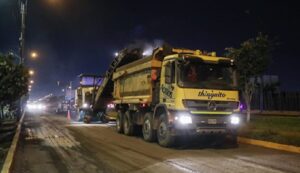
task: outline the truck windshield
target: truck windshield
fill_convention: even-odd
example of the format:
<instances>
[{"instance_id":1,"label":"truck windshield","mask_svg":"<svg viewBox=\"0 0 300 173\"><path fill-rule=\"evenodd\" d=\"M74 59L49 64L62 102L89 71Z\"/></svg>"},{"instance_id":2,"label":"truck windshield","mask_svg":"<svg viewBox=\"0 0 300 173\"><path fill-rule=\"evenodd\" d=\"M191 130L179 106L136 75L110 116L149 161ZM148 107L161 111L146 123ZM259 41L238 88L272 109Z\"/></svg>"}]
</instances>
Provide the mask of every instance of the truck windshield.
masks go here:
<instances>
[{"instance_id":1,"label":"truck windshield","mask_svg":"<svg viewBox=\"0 0 300 173\"><path fill-rule=\"evenodd\" d=\"M235 87L233 84L233 80L232 69L230 65L224 64L216 64L206 63L197 58L190 58L178 63L178 75L179 77L178 84L180 87L191 88L215 89L234 89Z\"/></svg>"}]
</instances>

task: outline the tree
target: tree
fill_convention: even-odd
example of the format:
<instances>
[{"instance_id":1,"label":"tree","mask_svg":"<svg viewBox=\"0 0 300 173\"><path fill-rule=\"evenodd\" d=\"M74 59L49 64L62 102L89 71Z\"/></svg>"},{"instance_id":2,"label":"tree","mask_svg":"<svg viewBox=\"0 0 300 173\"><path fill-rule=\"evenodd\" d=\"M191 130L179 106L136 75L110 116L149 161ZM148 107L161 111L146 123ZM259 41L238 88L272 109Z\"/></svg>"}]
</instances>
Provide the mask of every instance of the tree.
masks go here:
<instances>
[{"instance_id":1,"label":"tree","mask_svg":"<svg viewBox=\"0 0 300 173\"><path fill-rule=\"evenodd\" d=\"M256 37L243 42L239 48L226 48L227 51L226 56L235 60L235 61L239 87L245 100L247 107L247 123L250 119L251 102L253 93L257 84L257 79L267 68L271 61L271 52L273 48L272 40L269 40L268 36L263 34L259 33L260 34Z\"/></svg>"},{"instance_id":2,"label":"tree","mask_svg":"<svg viewBox=\"0 0 300 173\"><path fill-rule=\"evenodd\" d=\"M28 69L23 65L15 64L14 61L13 57L10 55L4 55L0 54L0 109L2 116L3 114L3 110L4 106L8 105L10 106L28 92L28 82L29 76Z\"/></svg>"}]
</instances>

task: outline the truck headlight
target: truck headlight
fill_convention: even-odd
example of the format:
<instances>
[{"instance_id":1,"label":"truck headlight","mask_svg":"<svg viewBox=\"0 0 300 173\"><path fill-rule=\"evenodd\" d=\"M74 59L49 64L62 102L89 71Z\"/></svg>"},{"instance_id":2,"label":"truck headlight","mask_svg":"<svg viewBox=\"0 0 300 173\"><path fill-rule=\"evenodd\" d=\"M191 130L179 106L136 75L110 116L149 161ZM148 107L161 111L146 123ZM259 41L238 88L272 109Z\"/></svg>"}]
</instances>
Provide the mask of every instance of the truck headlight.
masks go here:
<instances>
[{"instance_id":1,"label":"truck headlight","mask_svg":"<svg viewBox=\"0 0 300 173\"><path fill-rule=\"evenodd\" d=\"M192 123L192 119L191 115L190 115L186 113L182 113L177 116L175 116L175 120L179 122L181 124L191 124Z\"/></svg>"},{"instance_id":2,"label":"truck headlight","mask_svg":"<svg viewBox=\"0 0 300 173\"><path fill-rule=\"evenodd\" d=\"M115 108L115 105L111 103L109 104L107 104L107 108Z\"/></svg>"},{"instance_id":3,"label":"truck headlight","mask_svg":"<svg viewBox=\"0 0 300 173\"><path fill-rule=\"evenodd\" d=\"M236 125L240 123L240 118L238 116L234 115L230 117L230 120L231 124Z\"/></svg>"},{"instance_id":4,"label":"truck headlight","mask_svg":"<svg viewBox=\"0 0 300 173\"><path fill-rule=\"evenodd\" d=\"M83 108L88 108L89 105L86 103L84 103L83 106Z\"/></svg>"}]
</instances>

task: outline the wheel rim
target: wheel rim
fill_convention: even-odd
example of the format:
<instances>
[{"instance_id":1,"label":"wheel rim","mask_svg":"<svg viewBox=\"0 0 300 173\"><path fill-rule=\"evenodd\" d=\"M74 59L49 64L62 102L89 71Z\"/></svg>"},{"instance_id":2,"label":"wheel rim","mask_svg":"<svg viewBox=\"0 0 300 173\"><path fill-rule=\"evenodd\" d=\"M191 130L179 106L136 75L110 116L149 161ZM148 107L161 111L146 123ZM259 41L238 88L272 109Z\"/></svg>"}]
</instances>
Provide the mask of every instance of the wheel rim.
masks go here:
<instances>
[{"instance_id":1,"label":"wheel rim","mask_svg":"<svg viewBox=\"0 0 300 173\"><path fill-rule=\"evenodd\" d=\"M150 127L151 129L150 121L147 119L144 123L143 130L144 136L147 136L148 137L150 133Z\"/></svg>"},{"instance_id":2,"label":"wheel rim","mask_svg":"<svg viewBox=\"0 0 300 173\"><path fill-rule=\"evenodd\" d=\"M166 137L167 131L167 127L165 123L163 122L161 122L159 128L159 136L161 139L165 139Z\"/></svg>"}]
</instances>

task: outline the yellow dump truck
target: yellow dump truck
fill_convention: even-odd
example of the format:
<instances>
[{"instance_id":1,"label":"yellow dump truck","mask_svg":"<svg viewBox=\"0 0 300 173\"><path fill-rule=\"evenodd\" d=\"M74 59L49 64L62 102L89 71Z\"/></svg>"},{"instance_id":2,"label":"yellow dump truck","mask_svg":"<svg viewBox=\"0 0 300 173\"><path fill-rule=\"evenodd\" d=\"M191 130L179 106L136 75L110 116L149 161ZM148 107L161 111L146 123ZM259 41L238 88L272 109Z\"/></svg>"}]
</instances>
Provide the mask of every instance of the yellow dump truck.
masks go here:
<instances>
[{"instance_id":1,"label":"yellow dump truck","mask_svg":"<svg viewBox=\"0 0 300 173\"><path fill-rule=\"evenodd\" d=\"M114 71L112 78L114 86L113 93L114 103L118 112L116 123L116 128L119 133L123 133L127 135L133 135L137 129L142 129L143 137L145 141L153 141L157 139L158 143L162 146L168 147L173 145L176 137L184 135L214 135L220 137L230 137L235 143L237 136L236 131L240 122L239 111L239 95L236 87L235 74L233 69L234 65L234 61L230 59L222 57L217 57L214 52L210 53L204 53L199 50L156 48L151 55L121 66ZM142 126L142 128L135 128L138 126Z\"/></svg>"}]
</instances>

